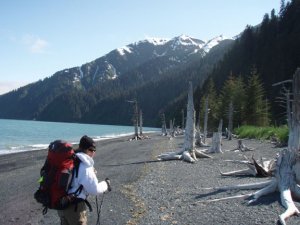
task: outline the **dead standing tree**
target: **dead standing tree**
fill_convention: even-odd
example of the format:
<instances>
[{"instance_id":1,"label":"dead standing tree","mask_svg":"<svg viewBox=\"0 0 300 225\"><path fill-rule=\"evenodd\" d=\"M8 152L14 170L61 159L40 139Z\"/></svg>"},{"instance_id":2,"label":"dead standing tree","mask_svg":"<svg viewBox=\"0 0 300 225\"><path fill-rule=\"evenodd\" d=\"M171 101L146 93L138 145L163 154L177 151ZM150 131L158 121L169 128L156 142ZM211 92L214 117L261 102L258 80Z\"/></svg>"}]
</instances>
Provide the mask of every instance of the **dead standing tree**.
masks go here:
<instances>
[{"instance_id":1,"label":"dead standing tree","mask_svg":"<svg viewBox=\"0 0 300 225\"><path fill-rule=\"evenodd\" d=\"M208 116L209 109L208 108L208 96L207 96L205 101L205 105L204 120L204 128L203 135L204 133L203 139L203 143L206 143L207 133Z\"/></svg>"},{"instance_id":2,"label":"dead standing tree","mask_svg":"<svg viewBox=\"0 0 300 225\"><path fill-rule=\"evenodd\" d=\"M182 124L181 129L184 130L185 128L185 118L184 109L182 109L181 113L182 111Z\"/></svg>"},{"instance_id":3,"label":"dead standing tree","mask_svg":"<svg viewBox=\"0 0 300 225\"><path fill-rule=\"evenodd\" d=\"M286 110L286 116L287 124L290 125L291 117L291 113L290 98L290 94L291 96L290 90L284 85L288 83L288 84L292 83L292 80L288 80L281 82L271 85L274 86L283 85L282 90L281 88L280 94L284 96L282 97L277 97L277 101L281 107L285 108ZM286 142L282 142L275 136L273 136L272 139L272 143L276 145L274 146L281 147L286 146L287 144ZM289 130L291 130L291 127L289 127Z\"/></svg>"},{"instance_id":4,"label":"dead standing tree","mask_svg":"<svg viewBox=\"0 0 300 225\"><path fill-rule=\"evenodd\" d=\"M214 132L213 134L212 141L212 145L210 149L207 151L210 153L223 153L221 148L222 136L222 130L223 120L221 119L219 123L218 132Z\"/></svg>"},{"instance_id":5,"label":"dead standing tree","mask_svg":"<svg viewBox=\"0 0 300 225\"><path fill-rule=\"evenodd\" d=\"M130 141L135 140L139 140L144 139L149 137L143 135L142 125L143 126L142 110L139 111L138 104L136 99L135 99L131 101L127 101L132 104L133 104L133 117L132 119L134 127L134 136L128 140ZM139 132L139 126L140 128L140 135Z\"/></svg>"},{"instance_id":6,"label":"dead standing tree","mask_svg":"<svg viewBox=\"0 0 300 225\"><path fill-rule=\"evenodd\" d=\"M211 157L195 149L195 113L193 99L193 89L192 84L190 81L189 86L188 98L187 111L186 124L183 149L178 152L169 152L161 154L156 157L160 160L180 160L182 159L186 161L191 163L196 162L197 158L201 158L205 157L207 158L211 158Z\"/></svg>"},{"instance_id":7,"label":"dead standing tree","mask_svg":"<svg viewBox=\"0 0 300 225\"><path fill-rule=\"evenodd\" d=\"M140 110L139 113L139 123L140 133L139 131L140 136L143 136L143 117L142 110Z\"/></svg>"},{"instance_id":8,"label":"dead standing tree","mask_svg":"<svg viewBox=\"0 0 300 225\"><path fill-rule=\"evenodd\" d=\"M167 136L167 129L166 124L165 115L163 112L161 116L162 122L162 134L163 136Z\"/></svg>"},{"instance_id":9,"label":"dead standing tree","mask_svg":"<svg viewBox=\"0 0 300 225\"><path fill-rule=\"evenodd\" d=\"M201 113L201 109L199 109L199 113L198 120L196 128L196 132L195 137L196 140L195 145L198 147L209 147L209 145L205 144L203 141L203 135L201 134L200 121Z\"/></svg>"},{"instance_id":10,"label":"dead standing tree","mask_svg":"<svg viewBox=\"0 0 300 225\"><path fill-rule=\"evenodd\" d=\"M233 123L233 105L232 100L229 105L228 118L228 127L227 136L228 140L232 140Z\"/></svg>"},{"instance_id":11,"label":"dead standing tree","mask_svg":"<svg viewBox=\"0 0 300 225\"><path fill-rule=\"evenodd\" d=\"M258 188L262 188L256 192L227 198L204 201L197 201L200 202L206 202L217 201L235 198L242 198L253 197L249 202L250 203L257 201L260 197L275 192L277 189L280 193L281 203L287 210L279 216L279 222L284 225L286 224L286 219L293 215L299 215L300 213L293 200L292 196L297 199L300 199L300 138L299 140L300 132L300 69L298 68L293 77L293 96L292 113L288 115L289 121L289 126L290 130L289 133L288 148L281 151L276 161L276 165L273 178L265 182L245 185L239 185L228 187L210 188L216 190L250 189Z\"/></svg>"},{"instance_id":12,"label":"dead standing tree","mask_svg":"<svg viewBox=\"0 0 300 225\"><path fill-rule=\"evenodd\" d=\"M139 135L141 139L149 139L149 137L143 133L143 114L141 109L139 112L139 130L140 128L139 133Z\"/></svg>"},{"instance_id":13,"label":"dead standing tree","mask_svg":"<svg viewBox=\"0 0 300 225\"><path fill-rule=\"evenodd\" d=\"M175 120L170 120L170 125L169 132L170 138L174 138L175 136L175 128L174 126L175 122L174 124Z\"/></svg>"}]
</instances>

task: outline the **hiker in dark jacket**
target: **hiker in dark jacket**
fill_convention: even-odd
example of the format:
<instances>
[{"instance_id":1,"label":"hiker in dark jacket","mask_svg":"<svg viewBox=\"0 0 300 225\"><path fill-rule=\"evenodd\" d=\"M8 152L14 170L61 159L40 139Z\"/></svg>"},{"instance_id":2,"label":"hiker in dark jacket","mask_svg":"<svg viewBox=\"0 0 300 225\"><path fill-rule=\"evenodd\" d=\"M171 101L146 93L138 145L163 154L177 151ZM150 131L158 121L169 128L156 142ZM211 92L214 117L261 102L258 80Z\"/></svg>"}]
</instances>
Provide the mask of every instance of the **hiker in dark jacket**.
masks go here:
<instances>
[{"instance_id":1,"label":"hiker in dark jacket","mask_svg":"<svg viewBox=\"0 0 300 225\"><path fill-rule=\"evenodd\" d=\"M89 194L94 195L103 194L103 193L111 190L110 185L110 181L108 178L103 181L99 182L96 176L96 172L94 168L94 162L93 158L96 151L96 147L95 143L92 138L85 135L80 139L79 148L76 154L80 161L78 172L78 177L74 176L69 193L74 193L82 184L82 190L77 196L78 200L76 204L73 204L66 209L62 210L58 210L58 214L60 218L62 225L87 225L86 204L85 200L86 200Z\"/></svg>"}]
</instances>

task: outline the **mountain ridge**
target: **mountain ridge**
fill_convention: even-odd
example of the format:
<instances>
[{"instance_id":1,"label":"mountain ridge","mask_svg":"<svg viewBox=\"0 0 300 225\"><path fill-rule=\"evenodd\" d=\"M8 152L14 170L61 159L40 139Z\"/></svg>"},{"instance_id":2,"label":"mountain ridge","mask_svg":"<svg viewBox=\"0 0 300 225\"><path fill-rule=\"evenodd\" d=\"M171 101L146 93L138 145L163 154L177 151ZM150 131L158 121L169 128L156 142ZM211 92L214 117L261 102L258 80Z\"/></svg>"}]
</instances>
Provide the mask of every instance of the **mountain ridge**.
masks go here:
<instances>
[{"instance_id":1,"label":"mountain ridge","mask_svg":"<svg viewBox=\"0 0 300 225\"><path fill-rule=\"evenodd\" d=\"M129 44L124 47L115 49L104 55L88 63L83 64L80 66L69 68L58 71L51 76L8 93L0 96L0 104L10 105L4 109L0 109L0 118L25 119L33 119L51 121L78 122L83 121L96 122L92 118L86 119L89 112L102 101L118 96L122 98L127 93L133 93L144 85L150 82L156 85L165 77L172 80L172 75L167 74L182 70L190 64L194 62L201 62L209 54L210 50L226 40L221 35L207 42L184 35L181 35L170 40L162 39L148 39ZM57 108L63 109L61 113ZM188 77L183 74L178 76ZM181 84L173 84L177 87ZM122 124L129 122L121 121ZM160 110L156 108L156 113Z\"/></svg>"}]
</instances>

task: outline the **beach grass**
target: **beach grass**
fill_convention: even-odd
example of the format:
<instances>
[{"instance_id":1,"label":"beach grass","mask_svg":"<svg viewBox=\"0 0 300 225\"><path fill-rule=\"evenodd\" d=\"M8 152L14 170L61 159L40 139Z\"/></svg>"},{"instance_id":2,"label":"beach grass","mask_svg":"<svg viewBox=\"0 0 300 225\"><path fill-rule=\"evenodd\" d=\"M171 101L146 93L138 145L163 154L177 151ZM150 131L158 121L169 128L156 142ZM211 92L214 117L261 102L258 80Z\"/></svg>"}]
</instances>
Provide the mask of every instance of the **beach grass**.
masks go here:
<instances>
[{"instance_id":1,"label":"beach grass","mask_svg":"<svg viewBox=\"0 0 300 225\"><path fill-rule=\"evenodd\" d=\"M278 127L272 126L264 127L260 127L244 125L234 130L234 133L240 137L238 138L250 138L268 140L272 138L276 138L282 143L287 143L288 139L288 134L289 134L287 125L280 126Z\"/></svg>"}]
</instances>

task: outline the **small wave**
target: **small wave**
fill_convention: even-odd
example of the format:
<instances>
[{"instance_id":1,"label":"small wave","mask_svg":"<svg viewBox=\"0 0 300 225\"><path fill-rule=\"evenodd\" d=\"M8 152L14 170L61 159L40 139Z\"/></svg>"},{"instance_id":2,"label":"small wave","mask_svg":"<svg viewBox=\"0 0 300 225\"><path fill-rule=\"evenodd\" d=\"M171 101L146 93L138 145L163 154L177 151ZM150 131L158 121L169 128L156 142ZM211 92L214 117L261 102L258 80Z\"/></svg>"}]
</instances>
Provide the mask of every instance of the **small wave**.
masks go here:
<instances>
[{"instance_id":1,"label":"small wave","mask_svg":"<svg viewBox=\"0 0 300 225\"><path fill-rule=\"evenodd\" d=\"M94 136L92 137L94 141L98 141L110 139L118 138L131 135L134 133L132 131L131 133L127 133L115 134L111 134L100 136Z\"/></svg>"},{"instance_id":2,"label":"small wave","mask_svg":"<svg viewBox=\"0 0 300 225\"><path fill-rule=\"evenodd\" d=\"M0 149L0 155L2 155L14 153L25 152L29 150L21 149Z\"/></svg>"},{"instance_id":3,"label":"small wave","mask_svg":"<svg viewBox=\"0 0 300 225\"><path fill-rule=\"evenodd\" d=\"M22 152L37 150L40 150L45 149L49 146L46 144L36 144L32 145L26 145L10 146L2 147L2 149L0 149L0 155L15 153Z\"/></svg>"},{"instance_id":4,"label":"small wave","mask_svg":"<svg viewBox=\"0 0 300 225\"><path fill-rule=\"evenodd\" d=\"M44 149L48 148L49 144L35 144L33 145L29 145L30 148L35 149Z\"/></svg>"}]
</instances>

